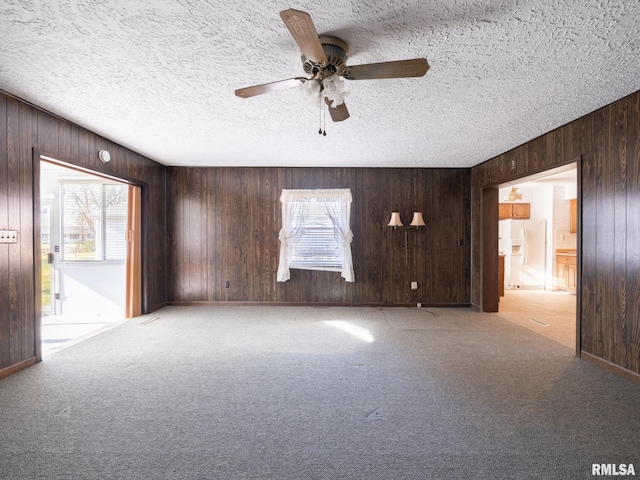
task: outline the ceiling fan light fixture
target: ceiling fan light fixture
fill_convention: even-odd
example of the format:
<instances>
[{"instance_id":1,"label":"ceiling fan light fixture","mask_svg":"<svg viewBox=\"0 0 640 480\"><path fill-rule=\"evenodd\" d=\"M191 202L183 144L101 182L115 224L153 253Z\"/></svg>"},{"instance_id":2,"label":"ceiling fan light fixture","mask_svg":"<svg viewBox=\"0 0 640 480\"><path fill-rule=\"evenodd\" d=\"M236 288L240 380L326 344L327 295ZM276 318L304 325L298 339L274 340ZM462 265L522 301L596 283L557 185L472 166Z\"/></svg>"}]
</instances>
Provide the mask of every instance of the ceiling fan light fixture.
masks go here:
<instances>
[{"instance_id":1,"label":"ceiling fan light fixture","mask_svg":"<svg viewBox=\"0 0 640 480\"><path fill-rule=\"evenodd\" d=\"M317 105L320 100L320 92L321 88L319 83L314 80L309 80L309 81L301 83L298 89L303 98L311 105Z\"/></svg>"},{"instance_id":2,"label":"ceiling fan light fixture","mask_svg":"<svg viewBox=\"0 0 640 480\"><path fill-rule=\"evenodd\" d=\"M344 79L335 74L323 79L323 87L322 91L325 97L332 102L331 107L335 108L339 105L343 104L346 97L350 94L344 90Z\"/></svg>"},{"instance_id":3,"label":"ceiling fan light fixture","mask_svg":"<svg viewBox=\"0 0 640 480\"><path fill-rule=\"evenodd\" d=\"M309 103L319 105L321 116L324 111L321 101L326 102L332 122L341 122L351 117L344 101L348 94L344 89L342 77L351 80L382 79L421 77L430 69L426 58L418 58L348 66L346 62L348 57L348 46L342 39L329 35L319 35L309 14L295 9L288 9L280 12L280 16L288 30L300 49L302 55L303 69L309 78L298 77L237 89L234 95L244 98L292 87L302 82L300 89L302 95Z\"/></svg>"},{"instance_id":4,"label":"ceiling fan light fixture","mask_svg":"<svg viewBox=\"0 0 640 480\"><path fill-rule=\"evenodd\" d=\"M319 105L320 97L321 86L319 82L314 80L310 80L304 82L299 85L299 90L303 98L310 104L315 106Z\"/></svg>"},{"instance_id":5,"label":"ceiling fan light fixture","mask_svg":"<svg viewBox=\"0 0 640 480\"><path fill-rule=\"evenodd\" d=\"M322 80L318 79L309 80L304 82L299 85L299 90L303 98L310 104L315 106L319 105L322 96L328 100L327 103L332 109L344 103L345 98L350 94L344 90L344 80L335 74L324 78Z\"/></svg>"}]
</instances>

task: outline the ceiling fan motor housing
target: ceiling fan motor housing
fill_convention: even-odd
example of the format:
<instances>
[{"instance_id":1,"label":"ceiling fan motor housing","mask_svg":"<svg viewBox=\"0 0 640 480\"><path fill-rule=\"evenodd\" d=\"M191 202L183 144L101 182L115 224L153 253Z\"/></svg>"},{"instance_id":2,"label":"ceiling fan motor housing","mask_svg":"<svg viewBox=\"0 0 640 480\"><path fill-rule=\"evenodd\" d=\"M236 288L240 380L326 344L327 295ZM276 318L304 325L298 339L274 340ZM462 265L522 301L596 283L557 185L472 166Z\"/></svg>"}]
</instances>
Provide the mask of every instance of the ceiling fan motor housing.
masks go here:
<instances>
[{"instance_id":1,"label":"ceiling fan motor housing","mask_svg":"<svg viewBox=\"0 0 640 480\"><path fill-rule=\"evenodd\" d=\"M346 67L346 63L348 56L346 43L337 37L325 35L319 35L319 39L322 45L323 50L327 58L326 64L318 64L306 59L304 53L301 57L304 71L309 75L315 77L318 73L322 72L322 77L334 74L342 75Z\"/></svg>"}]
</instances>

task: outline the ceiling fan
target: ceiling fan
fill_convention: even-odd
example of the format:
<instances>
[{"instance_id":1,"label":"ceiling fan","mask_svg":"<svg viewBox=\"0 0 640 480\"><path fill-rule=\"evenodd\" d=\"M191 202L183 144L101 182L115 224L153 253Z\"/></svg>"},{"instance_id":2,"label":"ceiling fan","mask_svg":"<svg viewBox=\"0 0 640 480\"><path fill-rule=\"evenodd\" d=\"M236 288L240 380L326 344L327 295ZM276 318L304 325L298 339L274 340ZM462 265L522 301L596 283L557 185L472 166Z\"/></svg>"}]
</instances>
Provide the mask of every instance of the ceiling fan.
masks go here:
<instances>
[{"instance_id":1,"label":"ceiling fan","mask_svg":"<svg viewBox=\"0 0 640 480\"><path fill-rule=\"evenodd\" d=\"M323 94L333 122L340 122L350 117L341 92L331 92L336 89L340 90L341 81L340 77L350 80L381 79L419 77L424 76L430 67L425 57L421 58L348 66L346 62L348 57L348 46L343 40L334 36L324 35L319 36L309 14L298 10L290 9L280 12L280 16L302 52L303 69L309 77L297 77L234 90L237 96L247 98L265 93L287 89L302 84L309 83L309 92Z\"/></svg>"}]
</instances>

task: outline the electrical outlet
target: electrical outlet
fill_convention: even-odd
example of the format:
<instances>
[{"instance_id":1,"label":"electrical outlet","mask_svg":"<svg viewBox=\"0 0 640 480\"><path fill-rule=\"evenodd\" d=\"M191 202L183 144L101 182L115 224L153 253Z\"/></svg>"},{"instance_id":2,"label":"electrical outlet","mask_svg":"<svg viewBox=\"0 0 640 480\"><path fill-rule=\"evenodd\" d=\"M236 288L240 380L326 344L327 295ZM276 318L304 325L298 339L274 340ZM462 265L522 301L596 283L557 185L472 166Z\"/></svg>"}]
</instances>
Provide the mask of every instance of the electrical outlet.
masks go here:
<instances>
[{"instance_id":1,"label":"electrical outlet","mask_svg":"<svg viewBox=\"0 0 640 480\"><path fill-rule=\"evenodd\" d=\"M225 281L225 288L229 288L230 287L230 283L229 281Z\"/></svg>"},{"instance_id":2,"label":"electrical outlet","mask_svg":"<svg viewBox=\"0 0 640 480\"><path fill-rule=\"evenodd\" d=\"M417 290L418 288L418 282L414 282L416 281L412 282L411 283L411 290Z\"/></svg>"},{"instance_id":3,"label":"electrical outlet","mask_svg":"<svg viewBox=\"0 0 640 480\"><path fill-rule=\"evenodd\" d=\"M15 230L0 230L0 243L18 243L18 239L17 238L18 232Z\"/></svg>"}]
</instances>

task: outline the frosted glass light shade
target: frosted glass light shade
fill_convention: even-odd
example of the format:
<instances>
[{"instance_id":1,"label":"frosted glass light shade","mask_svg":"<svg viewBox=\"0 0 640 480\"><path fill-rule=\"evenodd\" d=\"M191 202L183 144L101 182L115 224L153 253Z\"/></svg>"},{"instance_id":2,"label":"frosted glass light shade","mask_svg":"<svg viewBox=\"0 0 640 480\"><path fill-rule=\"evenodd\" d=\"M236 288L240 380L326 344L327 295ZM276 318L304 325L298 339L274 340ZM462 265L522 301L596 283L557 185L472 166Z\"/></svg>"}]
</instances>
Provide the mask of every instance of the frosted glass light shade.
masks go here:
<instances>
[{"instance_id":1,"label":"frosted glass light shade","mask_svg":"<svg viewBox=\"0 0 640 480\"><path fill-rule=\"evenodd\" d=\"M390 222L389 220L388 226L396 227L400 226L404 226L403 225L400 218L400 213L398 212L392 212Z\"/></svg>"},{"instance_id":2,"label":"frosted glass light shade","mask_svg":"<svg viewBox=\"0 0 640 480\"><path fill-rule=\"evenodd\" d=\"M410 226L414 226L417 227L426 226L426 224L424 221L422 212L413 212L413 217Z\"/></svg>"}]
</instances>

